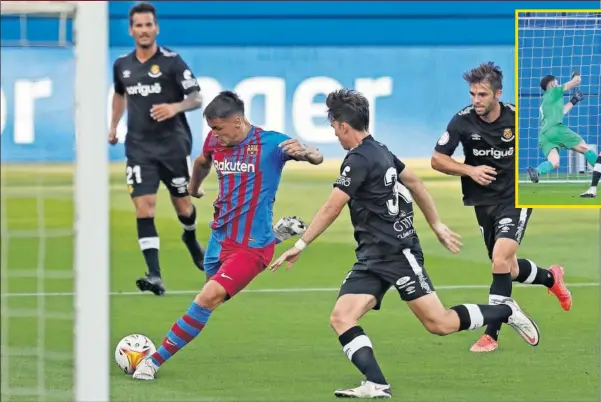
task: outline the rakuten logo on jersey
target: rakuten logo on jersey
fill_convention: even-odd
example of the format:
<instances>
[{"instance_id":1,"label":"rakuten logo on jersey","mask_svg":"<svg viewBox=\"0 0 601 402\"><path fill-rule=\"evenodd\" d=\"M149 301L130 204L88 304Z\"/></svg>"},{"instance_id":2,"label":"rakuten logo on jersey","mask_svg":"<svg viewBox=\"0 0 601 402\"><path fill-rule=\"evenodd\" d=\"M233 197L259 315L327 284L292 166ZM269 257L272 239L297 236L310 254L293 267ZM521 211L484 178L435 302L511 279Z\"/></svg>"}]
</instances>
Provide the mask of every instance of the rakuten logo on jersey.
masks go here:
<instances>
[{"instance_id":1,"label":"rakuten logo on jersey","mask_svg":"<svg viewBox=\"0 0 601 402\"><path fill-rule=\"evenodd\" d=\"M157 94L161 93L162 89L160 83L156 83L152 85L143 85L139 82L137 85L131 86L127 86L126 88L128 95L140 95L144 97L148 96L150 94Z\"/></svg>"},{"instance_id":2,"label":"rakuten logo on jersey","mask_svg":"<svg viewBox=\"0 0 601 402\"><path fill-rule=\"evenodd\" d=\"M251 163L245 163L245 162L225 160L221 161L214 160L213 163L214 166L217 171L223 174L248 173L255 173L255 165Z\"/></svg>"},{"instance_id":3,"label":"rakuten logo on jersey","mask_svg":"<svg viewBox=\"0 0 601 402\"><path fill-rule=\"evenodd\" d=\"M473 149L473 155L476 156L491 156L495 159L499 159L507 157L510 157L514 155L514 148L512 147L506 150L500 150L492 148L484 150Z\"/></svg>"}]
</instances>

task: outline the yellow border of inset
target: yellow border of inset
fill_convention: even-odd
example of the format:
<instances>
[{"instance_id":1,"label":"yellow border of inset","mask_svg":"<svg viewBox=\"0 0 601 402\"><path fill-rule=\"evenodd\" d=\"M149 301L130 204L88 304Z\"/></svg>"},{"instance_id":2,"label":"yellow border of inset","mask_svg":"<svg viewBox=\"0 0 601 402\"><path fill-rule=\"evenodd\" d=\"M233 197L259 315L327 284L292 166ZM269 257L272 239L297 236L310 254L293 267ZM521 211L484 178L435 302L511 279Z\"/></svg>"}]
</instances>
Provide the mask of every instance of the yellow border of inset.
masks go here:
<instances>
[{"instance_id":1,"label":"yellow border of inset","mask_svg":"<svg viewBox=\"0 0 601 402\"><path fill-rule=\"evenodd\" d=\"M515 172L515 208L562 209L601 209L601 205L520 205L519 202L519 117L519 56L519 23L518 19L519 13L543 13L560 12L571 13L600 12L601 9L515 9L514 26L515 33L514 46L514 65L515 117L515 144L516 151L514 160Z\"/></svg>"}]
</instances>

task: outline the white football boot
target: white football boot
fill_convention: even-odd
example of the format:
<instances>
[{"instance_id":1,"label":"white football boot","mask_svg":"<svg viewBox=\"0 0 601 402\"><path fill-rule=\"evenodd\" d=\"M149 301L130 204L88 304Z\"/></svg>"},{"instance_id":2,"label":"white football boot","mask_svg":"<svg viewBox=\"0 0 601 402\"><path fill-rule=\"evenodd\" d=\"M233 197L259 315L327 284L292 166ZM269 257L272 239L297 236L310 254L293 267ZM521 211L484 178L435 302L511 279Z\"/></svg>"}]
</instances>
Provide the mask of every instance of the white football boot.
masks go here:
<instances>
[{"instance_id":1,"label":"white football boot","mask_svg":"<svg viewBox=\"0 0 601 402\"><path fill-rule=\"evenodd\" d=\"M591 186L588 190L580 195L580 197L585 198L595 198L597 194L597 187L595 187Z\"/></svg>"},{"instance_id":2,"label":"white football boot","mask_svg":"<svg viewBox=\"0 0 601 402\"><path fill-rule=\"evenodd\" d=\"M155 379L156 374L159 370L159 366L157 366L152 362L151 358L146 358L138 364L134 373L133 374L133 378L137 380L151 380Z\"/></svg>"},{"instance_id":3,"label":"white football boot","mask_svg":"<svg viewBox=\"0 0 601 402\"><path fill-rule=\"evenodd\" d=\"M303 220L295 216L287 216L282 218L274 225L273 229L276 236L281 242L285 241L293 237L301 235L305 232L307 227Z\"/></svg>"},{"instance_id":4,"label":"white football boot","mask_svg":"<svg viewBox=\"0 0 601 402\"><path fill-rule=\"evenodd\" d=\"M335 396L339 398L347 398L370 399L387 399L392 397L391 390L391 386L387 384L378 384L368 381L362 381L360 386L355 388L345 389L340 389L335 391Z\"/></svg>"},{"instance_id":5,"label":"white football boot","mask_svg":"<svg viewBox=\"0 0 601 402\"><path fill-rule=\"evenodd\" d=\"M511 298L503 299L500 304L504 304L508 306L512 309L513 313L509 318L507 324L511 326L526 342L532 346L538 346L540 339L540 332L535 322L523 312L515 301Z\"/></svg>"}]
</instances>

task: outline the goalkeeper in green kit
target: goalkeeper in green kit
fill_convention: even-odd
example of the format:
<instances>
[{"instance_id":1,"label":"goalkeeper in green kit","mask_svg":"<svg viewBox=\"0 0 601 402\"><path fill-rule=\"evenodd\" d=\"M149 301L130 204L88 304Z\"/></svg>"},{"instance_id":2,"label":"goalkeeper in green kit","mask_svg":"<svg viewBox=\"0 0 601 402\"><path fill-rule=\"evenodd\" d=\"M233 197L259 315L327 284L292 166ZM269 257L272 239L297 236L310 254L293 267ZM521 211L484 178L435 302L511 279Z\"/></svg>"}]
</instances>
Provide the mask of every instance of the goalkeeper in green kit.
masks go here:
<instances>
[{"instance_id":1,"label":"goalkeeper in green kit","mask_svg":"<svg viewBox=\"0 0 601 402\"><path fill-rule=\"evenodd\" d=\"M573 72L570 82L560 85L554 76L548 75L541 79L540 85L544 93L540 111L540 122L539 145L547 160L540 164L537 168L529 167L528 172L531 182L538 183L540 175L548 173L558 168L560 163L559 149L564 148L573 150L584 155L589 164L594 165L598 154L591 150L581 136L563 125L563 116L569 112L574 106L584 98L580 90L574 89L570 101L563 105L564 92L572 89L580 84L581 78L579 72Z\"/></svg>"}]
</instances>

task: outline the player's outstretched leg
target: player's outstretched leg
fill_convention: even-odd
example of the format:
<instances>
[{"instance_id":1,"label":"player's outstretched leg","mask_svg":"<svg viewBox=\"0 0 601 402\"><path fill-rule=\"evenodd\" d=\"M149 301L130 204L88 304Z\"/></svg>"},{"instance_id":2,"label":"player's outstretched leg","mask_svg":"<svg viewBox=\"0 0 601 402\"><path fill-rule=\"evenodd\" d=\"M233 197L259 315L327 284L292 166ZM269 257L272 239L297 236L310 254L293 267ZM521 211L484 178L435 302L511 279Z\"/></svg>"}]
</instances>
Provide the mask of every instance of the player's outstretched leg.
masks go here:
<instances>
[{"instance_id":1,"label":"player's outstretched leg","mask_svg":"<svg viewBox=\"0 0 601 402\"><path fill-rule=\"evenodd\" d=\"M263 271L273 256L274 248L273 244L261 249L257 248L251 249L227 239L221 242L220 259L223 263L219 269L204 286L187 311L179 320L175 322L155 354L140 363L133 375L133 379L144 380L150 380L154 379L159 368L176 353L199 335L206 325L212 313L227 299L233 297L247 286L257 275Z\"/></svg>"},{"instance_id":2,"label":"player's outstretched leg","mask_svg":"<svg viewBox=\"0 0 601 402\"><path fill-rule=\"evenodd\" d=\"M174 323L157 350L154 354L140 363L133 374L133 378L139 380L153 380L160 367L180 350L192 341L202 332L214 310L225 300L227 294L225 290L221 285L214 281L209 281L203 288L192 303L185 314Z\"/></svg>"},{"instance_id":3,"label":"player's outstretched leg","mask_svg":"<svg viewBox=\"0 0 601 402\"><path fill-rule=\"evenodd\" d=\"M494 323L500 322L509 324L530 346L538 346L540 339L540 332L535 322L523 312L513 299L507 298L500 300L498 304L492 305L470 304L463 304L445 309L435 293L430 293L418 299L408 302L410 308L429 332L439 335L446 335L466 330L473 330Z\"/></svg>"},{"instance_id":4,"label":"player's outstretched leg","mask_svg":"<svg viewBox=\"0 0 601 402\"><path fill-rule=\"evenodd\" d=\"M372 344L369 338L358 324L359 319L368 311L375 307L378 303L375 296L368 294L344 294L347 289L343 283L341 295L337 301L330 318L330 324L338 336L339 341L346 356L365 377L359 387L335 390L335 397L376 399L383 398L391 398L391 387L387 382L375 357ZM377 277L369 278L364 279L362 285L369 287L368 280L373 280L375 293L383 295L386 289L377 289L383 286L381 282ZM363 274L352 271L351 275L361 276ZM350 278L351 282L357 279L358 278ZM346 282L350 280L348 276Z\"/></svg>"},{"instance_id":5,"label":"player's outstretched leg","mask_svg":"<svg viewBox=\"0 0 601 402\"><path fill-rule=\"evenodd\" d=\"M592 198L596 197L597 193L597 189L599 182L601 178L601 152L597 158L594 165L592 179L590 188L585 192L580 195L580 197L585 198Z\"/></svg>"},{"instance_id":6,"label":"player's outstretched leg","mask_svg":"<svg viewBox=\"0 0 601 402\"><path fill-rule=\"evenodd\" d=\"M293 237L301 235L305 232L307 227L305 223L302 219L295 216L285 216L280 219L273 227L274 233L276 237L276 244L283 242Z\"/></svg>"},{"instance_id":7,"label":"player's outstretched leg","mask_svg":"<svg viewBox=\"0 0 601 402\"><path fill-rule=\"evenodd\" d=\"M548 292L554 294L558 300L563 310L570 311L572 304L572 296L564 281L564 268L558 265L552 265L548 270L543 268L538 267L535 263L527 259L518 259L518 263L519 271L514 280L523 284L542 285L548 289Z\"/></svg>"},{"instance_id":8,"label":"player's outstretched leg","mask_svg":"<svg viewBox=\"0 0 601 402\"><path fill-rule=\"evenodd\" d=\"M559 168L560 160L559 153L557 148L553 148L549 150L543 149L543 152L548 152L547 156L547 160L543 162L536 168L528 167L528 173L530 180L534 183L538 183L540 179L540 175L546 174L554 170Z\"/></svg>"}]
</instances>

